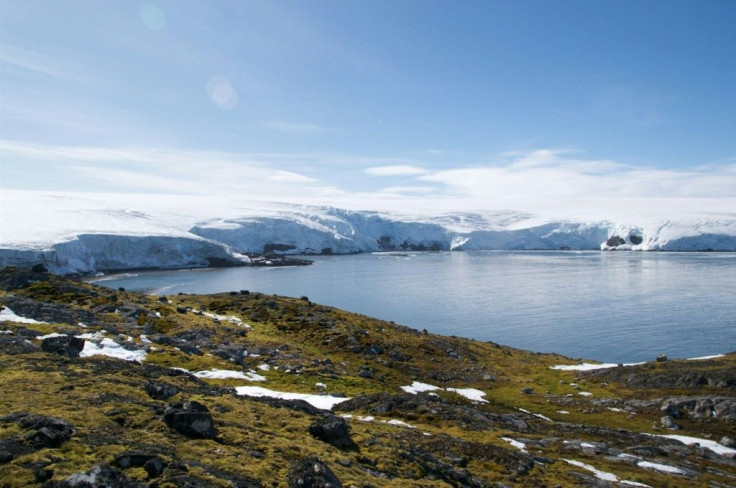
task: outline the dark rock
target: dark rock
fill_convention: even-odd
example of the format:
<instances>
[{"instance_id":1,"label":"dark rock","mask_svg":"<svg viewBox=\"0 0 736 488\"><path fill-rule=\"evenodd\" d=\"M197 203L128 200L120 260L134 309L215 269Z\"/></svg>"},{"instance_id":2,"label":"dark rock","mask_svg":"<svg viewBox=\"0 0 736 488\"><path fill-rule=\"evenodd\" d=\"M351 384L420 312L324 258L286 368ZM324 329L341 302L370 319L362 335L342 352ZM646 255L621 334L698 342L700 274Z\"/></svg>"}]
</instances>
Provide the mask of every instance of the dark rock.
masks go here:
<instances>
[{"instance_id":1,"label":"dark rock","mask_svg":"<svg viewBox=\"0 0 736 488\"><path fill-rule=\"evenodd\" d=\"M8 415L4 417L0 418L1 422L13 422L18 424L21 428L36 431L26 436L26 441L35 449L41 449L47 447L59 447L65 442L70 439L75 430L72 424L58 418L20 412Z\"/></svg>"},{"instance_id":2,"label":"dark rock","mask_svg":"<svg viewBox=\"0 0 736 488\"><path fill-rule=\"evenodd\" d=\"M250 294L249 290L240 290L240 294L246 296Z\"/></svg>"},{"instance_id":3,"label":"dark rock","mask_svg":"<svg viewBox=\"0 0 736 488\"><path fill-rule=\"evenodd\" d=\"M46 469L43 465L39 465L32 468L32 472L34 476L34 481L37 483L43 483L49 480L53 477L54 471L53 469Z\"/></svg>"},{"instance_id":4,"label":"dark rock","mask_svg":"<svg viewBox=\"0 0 736 488\"><path fill-rule=\"evenodd\" d=\"M108 465L99 465L94 467L85 473L76 473L71 475L61 482L48 482L44 484L44 488L145 488L144 484L130 479L117 469Z\"/></svg>"},{"instance_id":5,"label":"dark rock","mask_svg":"<svg viewBox=\"0 0 736 488\"><path fill-rule=\"evenodd\" d=\"M309 433L314 437L341 449L354 447L355 445L350 436L348 423L343 418L333 415L327 415L311 424L309 428Z\"/></svg>"},{"instance_id":6,"label":"dark rock","mask_svg":"<svg viewBox=\"0 0 736 488\"><path fill-rule=\"evenodd\" d=\"M630 451L643 456L653 457L658 456L666 456L669 454L664 449L654 446L633 446L626 449Z\"/></svg>"},{"instance_id":7,"label":"dark rock","mask_svg":"<svg viewBox=\"0 0 736 488\"><path fill-rule=\"evenodd\" d=\"M193 438L210 439L216 437L216 430L214 425L214 421L206 406L194 401L187 401L174 404L166 408L163 419L167 425L183 435Z\"/></svg>"},{"instance_id":8,"label":"dark rock","mask_svg":"<svg viewBox=\"0 0 736 488\"><path fill-rule=\"evenodd\" d=\"M44 273L48 271L44 265L40 263L35 265L30 269L34 272L37 273Z\"/></svg>"},{"instance_id":9,"label":"dark rock","mask_svg":"<svg viewBox=\"0 0 736 488\"><path fill-rule=\"evenodd\" d=\"M145 386L145 390L148 395L152 398L160 400L165 400L175 395L179 392L179 388L173 385L165 383L147 382Z\"/></svg>"},{"instance_id":10,"label":"dark rock","mask_svg":"<svg viewBox=\"0 0 736 488\"><path fill-rule=\"evenodd\" d=\"M276 408L285 408L305 413L309 415L319 415L324 414L325 410L320 409L303 400L289 399L290 400L268 397L247 397L248 401L263 403Z\"/></svg>"},{"instance_id":11,"label":"dark rock","mask_svg":"<svg viewBox=\"0 0 736 488\"><path fill-rule=\"evenodd\" d=\"M0 335L0 349L3 353L11 355L26 354L37 352L41 350L39 346L28 341L18 331L18 335L4 334Z\"/></svg>"},{"instance_id":12,"label":"dark rock","mask_svg":"<svg viewBox=\"0 0 736 488\"><path fill-rule=\"evenodd\" d=\"M659 362L663 362L667 361L668 358L667 358L666 354L660 354L656 357L656 361Z\"/></svg>"},{"instance_id":13,"label":"dark rock","mask_svg":"<svg viewBox=\"0 0 736 488\"><path fill-rule=\"evenodd\" d=\"M144 463L143 467L151 479L160 476L163 472L165 467L162 460L157 456L150 459Z\"/></svg>"},{"instance_id":14,"label":"dark rock","mask_svg":"<svg viewBox=\"0 0 736 488\"><path fill-rule=\"evenodd\" d=\"M85 340L77 337L65 335L43 339L41 349L46 352L53 353L68 357L77 358L84 347Z\"/></svg>"},{"instance_id":15,"label":"dark rock","mask_svg":"<svg viewBox=\"0 0 736 488\"><path fill-rule=\"evenodd\" d=\"M622 245L623 245L627 242L624 239L617 235L614 235L609 238L606 242L606 246L611 247L616 247Z\"/></svg>"},{"instance_id":16,"label":"dark rock","mask_svg":"<svg viewBox=\"0 0 736 488\"><path fill-rule=\"evenodd\" d=\"M176 307L176 312L182 314L186 314L187 312L187 308L183 307Z\"/></svg>"},{"instance_id":17,"label":"dark rock","mask_svg":"<svg viewBox=\"0 0 736 488\"><path fill-rule=\"evenodd\" d=\"M166 296L160 296L157 301L160 303L168 303L169 301Z\"/></svg>"},{"instance_id":18,"label":"dark rock","mask_svg":"<svg viewBox=\"0 0 736 488\"><path fill-rule=\"evenodd\" d=\"M364 369L360 371L359 376L365 378L373 378L374 374L374 373L372 370L368 369Z\"/></svg>"},{"instance_id":19,"label":"dark rock","mask_svg":"<svg viewBox=\"0 0 736 488\"><path fill-rule=\"evenodd\" d=\"M289 488L342 488L342 483L322 460L315 456L312 456L298 461L292 464L287 477L287 481Z\"/></svg>"},{"instance_id":20,"label":"dark rock","mask_svg":"<svg viewBox=\"0 0 736 488\"><path fill-rule=\"evenodd\" d=\"M22 443L12 439L0 440L0 464L4 464L9 462L17 456L31 452L29 447Z\"/></svg>"},{"instance_id":21,"label":"dark rock","mask_svg":"<svg viewBox=\"0 0 736 488\"><path fill-rule=\"evenodd\" d=\"M534 393L534 389L530 387L526 387L521 389L521 393L527 395L532 394Z\"/></svg>"},{"instance_id":22,"label":"dark rock","mask_svg":"<svg viewBox=\"0 0 736 488\"><path fill-rule=\"evenodd\" d=\"M122 469L126 469L134 467L143 467L151 461L158 460L158 464L161 468L159 474L163 471L163 463L159 457L155 454L135 451L129 451L117 456L114 460L112 464Z\"/></svg>"}]
</instances>

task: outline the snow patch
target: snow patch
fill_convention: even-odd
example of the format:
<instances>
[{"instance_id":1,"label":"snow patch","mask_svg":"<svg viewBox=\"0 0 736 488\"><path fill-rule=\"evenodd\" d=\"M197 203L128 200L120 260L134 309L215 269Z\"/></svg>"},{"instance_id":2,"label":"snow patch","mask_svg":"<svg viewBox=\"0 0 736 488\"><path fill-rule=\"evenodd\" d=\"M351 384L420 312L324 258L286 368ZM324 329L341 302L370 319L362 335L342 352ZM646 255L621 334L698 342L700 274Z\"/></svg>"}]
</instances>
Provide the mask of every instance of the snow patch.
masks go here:
<instances>
[{"instance_id":1,"label":"snow patch","mask_svg":"<svg viewBox=\"0 0 736 488\"><path fill-rule=\"evenodd\" d=\"M486 394L486 393L480 390L472 388L448 388L445 390L453 392L470 400L485 403L489 402L483 398Z\"/></svg>"},{"instance_id":2,"label":"snow patch","mask_svg":"<svg viewBox=\"0 0 736 488\"><path fill-rule=\"evenodd\" d=\"M257 381L266 381L266 378L252 371L245 372L230 370L222 370L214 368L209 370L194 372L192 374L197 377L207 379L241 379L252 382Z\"/></svg>"},{"instance_id":3,"label":"snow patch","mask_svg":"<svg viewBox=\"0 0 736 488\"><path fill-rule=\"evenodd\" d=\"M637 463L637 467L638 466L642 468L651 469L662 472L671 474L686 475L687 473L683 470L679 468L671 466L653 462L647 461L642 461Z\"/></svg>"},{"instance_id":4,"label":"snow patch","mask_svg":"<svg viewBox=\"0 0 736 488\"><path fill-rule=\"evenodd\" d=\"M501 439L509 443L511 446L516 448L523 452L527 452L526 449L526 445L523 443L515 440L511 438L503 437Z\"/></svg>"},{"instance_id":5,"label":"snow patch","mask_svg":"<svg viewBox=\"0 0 736 488\"><path fill-rule=\"evenodd\" d=\"M131 351L123 348L122 346L111 339L107 338L101 340L99 344L90 341L86 341L83 349L80 353L80 357L88 357L97 355L101 355L120 359L142 363L148 354L144 351L139 350L135 351Z\"/></svg>"},{"instance_id":6,"label":"snow patch","mask_svg":"<svg viewBox=\"0 0 736 488\"><path fill-rule=\"evenodd\" d=\"M711 440L681 435L659 435L659 437L663 437L679 441L687 445L693 445L698 444L702 447L706 448L718 454L729 456L736 456L736 449L727 447Z\"/></svg>"},{"instance_id":7,"label":"snow patch","mask_svg":"<svg viewBox=\"0 0 736 488\"><path fill-rule=\"evenodd\" d=\"M420 382L414 381L411 385L407 386L402 386L401 389L406 392L412 394L416 394L422 392L430 391L443 390L440 387Z\"/></svg>"},{"instance_id":8,"label":"snow patch","mask_svg":"<svg viewBox=\"0 0 736 488\"><path fill-rule=\"evenodd\" d=\"M346 397L336 397L328 395L319 395L276 391L260 387L248 386L241 386L235 388L237 394L245 396L264 397L268 397L284 399L290 399L303 400L318 408L326 410L330 410L336 405L350 399Z\"/></svg>"},{"instance_id":9,"label":"snow patch","mask_svg":"<svg viewBox=\"0 0 736 488\"><path fill-rule=\"evenodd\" d=\"M5 307L0 312L0 322L13 322L31 324L45 324L48 322L43 322L33 319L20 316L16 314L9 308Z\"/></svg>"}]
</instances>

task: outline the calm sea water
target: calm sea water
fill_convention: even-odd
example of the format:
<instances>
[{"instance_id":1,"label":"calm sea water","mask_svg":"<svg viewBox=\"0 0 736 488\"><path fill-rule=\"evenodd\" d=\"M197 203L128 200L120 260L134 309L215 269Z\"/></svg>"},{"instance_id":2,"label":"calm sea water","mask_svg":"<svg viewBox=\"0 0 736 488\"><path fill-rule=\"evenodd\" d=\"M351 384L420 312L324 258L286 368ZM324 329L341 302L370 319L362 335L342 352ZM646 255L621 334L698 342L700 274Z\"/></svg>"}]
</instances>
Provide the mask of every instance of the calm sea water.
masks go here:
<instances>
[{"instance_id":1,"label":"calm sea water","mask_svg":"<svg viewBox=\"0 0 736 488\"><path fill-rule=\"evenodd\" d=\"M437 333L488 340L524 349L613 362L652 361L660 352L679 359L736 351L736 253L545 252L448 252L444 253L412 253L402 256L379 254L311 257L316 261L314 266L281 268L239 268L148 272L104 277L98 284L160 294L210 293L244 289L288 296L307 296L314 301Z\"/></svg>"}]
</instances>

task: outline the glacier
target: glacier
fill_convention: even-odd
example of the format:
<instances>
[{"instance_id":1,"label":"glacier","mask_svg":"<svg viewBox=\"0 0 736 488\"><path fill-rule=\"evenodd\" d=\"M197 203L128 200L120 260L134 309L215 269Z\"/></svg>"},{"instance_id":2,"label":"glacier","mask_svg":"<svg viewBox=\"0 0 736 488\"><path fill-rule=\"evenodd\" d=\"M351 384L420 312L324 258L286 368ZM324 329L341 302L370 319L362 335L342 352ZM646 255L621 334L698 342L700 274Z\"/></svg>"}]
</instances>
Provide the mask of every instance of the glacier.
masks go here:
<instances>
[{"instance_id":1,"label":"glacier","mask_svg":"<svg viewBox=\"0 0 736 488\"><path fill-rule=\"evenodd\" d=\"M147 268L178 268L245 265L250 262L249 254L342 254L388 251L545 250L716 251L736 251L736 212L671 212L678 217L648 214L641 209L603 219L565 215L544 215L526 211L427 212L368 211L313 205L251 201L246 199L195 197L171 195L135 195L91 194L3 190L0 208L0 266L42 264L52 272L64 274Z\"/></svg>"}]
</instances>

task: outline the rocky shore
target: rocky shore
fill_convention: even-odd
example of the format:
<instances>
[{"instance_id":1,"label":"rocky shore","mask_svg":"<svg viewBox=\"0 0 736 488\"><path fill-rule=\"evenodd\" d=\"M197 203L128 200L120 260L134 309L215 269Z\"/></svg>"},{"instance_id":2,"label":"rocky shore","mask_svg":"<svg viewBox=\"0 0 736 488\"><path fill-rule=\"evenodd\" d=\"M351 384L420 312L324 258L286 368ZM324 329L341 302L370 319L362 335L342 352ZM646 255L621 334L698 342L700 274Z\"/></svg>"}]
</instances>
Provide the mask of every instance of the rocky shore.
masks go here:
<instances>
[{"instance_id":1,"label":"rocky shore","mask_svg":"<svg viewBox=\"0 0 736 488\"><path fill-rule=\"evenodd\" d=\"M309 297L289 298L242 290L212 295L151 296L109 289L36 269L3 268L0 277L0 485L60 487L362 487L560 487L575 486L726 487L736 485L736 354L695 361L661 361L602 369L552 369L558 365L574 366L577 362L558 355L532 353L492 343L430 334L310 302Z\"/></svg>"}]
</instances>

